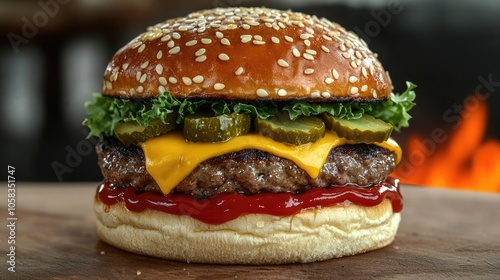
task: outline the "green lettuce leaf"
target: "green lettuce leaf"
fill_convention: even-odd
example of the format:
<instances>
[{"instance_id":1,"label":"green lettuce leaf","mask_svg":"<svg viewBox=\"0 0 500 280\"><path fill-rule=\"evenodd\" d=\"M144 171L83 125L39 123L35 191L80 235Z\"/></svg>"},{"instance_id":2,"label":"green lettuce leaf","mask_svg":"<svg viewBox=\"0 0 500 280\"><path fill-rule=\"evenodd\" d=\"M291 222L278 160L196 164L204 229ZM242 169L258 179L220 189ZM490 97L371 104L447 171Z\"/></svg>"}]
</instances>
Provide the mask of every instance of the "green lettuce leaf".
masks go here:
<instances>
[{"instance_id":1,"label":"green lettuce leaf","mask_svg":"<svg viewBox=\"0 0 500 280\"><path fill-rule=\"evenodd\" d=\"M368 113L373 116L393 125L398 132L403 127L408 127L411 117L408 112L417 104L414 101L416 97L416 93L412 90L417 86L410 82L406 82L407 87L406 91L399 95L393 94L386 100L382 102L377 103L372 106L372 110Z\"/></svg>"},{"instance_id":2,"label":"green lettuce leaf","mask_svg":"<svg viewBox=\"0 0 500 280\"><path fill-rule=\"evenodd\" d=\"M391 94L387 100L375 102L360 102L338 103L309 103L305 101L298 101L290 103L284 106L284 110L288 112L292 120L301 115L309 116L314 115L318 115L322 113L327 113L336 117L350 119L359 119L366 113L393 125L398 132L403 127L409 127L408 121L411 117L408 112L415 106L414 102L416 95L413 90L417 86L410 82L406 82L407 87L406 91L401 94Z\"/></svg>"},{"instance_id":3,"label":"green lettuce leaf","mask_svg":"<svg viewBox=\"0 0 500 280\"><path fill-rule=\"evenodd\" d=\"M343 102L321 103L310 103L306 101L279 102L265 101L260 102L252 101L191 100L187 99L180 101L167 92L154 99L124 99L105 97L99 94L94 94L93 101L85 104L88 116L82 123L90 128L88 137L95 136L101 138L115 135L113 131L119 122L135 121L142 125L147 125L152 119L160 119L165 120L168 114L177 113L176 123L181 124L185 116L200 110L211 111L216 115L235 113L248 113L261 119L265 119L285 110L293 120L302 115L311 116L327 113L340 118L357 119L365 114L369 114L391 124L399 131L401 127L407 127L411 116L407 113L414 105L415 93L413 89L417 86L407 81L407 90L400 95L392 94L387 100L374 102Z\"/></svg>"}]
</instances>

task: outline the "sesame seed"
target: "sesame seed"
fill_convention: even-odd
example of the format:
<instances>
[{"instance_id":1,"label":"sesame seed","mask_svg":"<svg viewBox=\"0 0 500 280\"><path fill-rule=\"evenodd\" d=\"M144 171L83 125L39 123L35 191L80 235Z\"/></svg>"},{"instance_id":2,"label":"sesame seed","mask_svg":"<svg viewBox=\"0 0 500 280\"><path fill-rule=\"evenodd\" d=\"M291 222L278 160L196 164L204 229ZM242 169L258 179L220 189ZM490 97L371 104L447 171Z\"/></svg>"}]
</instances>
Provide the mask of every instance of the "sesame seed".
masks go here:
<instances>
[{"instance_id":1,"label":"sesame seed","mask_svg":"<svg viewBox=\"0 0 500 280\"><path fill-rule=\"evenodd\" d=\"M126 63L122 65L122 69L125 70L127 70L129 66L129 65L130 64Z\"/></svg>"},{"instance_id":2,"label":"sesame seed","mask_svg":"<svg viewBox=\"0 0 500 280\"><path fill-rule=\"evenodd\" d=\"M317 55L317 52L314 50L310 49L306 49L306 51L305 52L310 54L313 55Z\"/></svg>"},{"instance_id":3,"label":"sesame seed","mask_svg":"<svg viewBox=\"0 0 500 280\"><path fill-rule=\"evenodd\" d=\"M204 55L200 56L199 56L194 60L197 62L203 62L208 58Z\"/></svg>"},{"instance_id":4,"label":"sesame seed","mask_svg":"<svg viewBox=\"0 0 500 280\"><path fill-rule=\"evenodd\" d=\"M263 40L262 36L258 35L254 35L253 38L256 40L263 41Z\"/></svg>"},{"instance_id":5,"label":"sesame seed","mask_svg":"<svg viewBox=\"0 0 500 280\"><path fill-rule=\"evenodd\" d=\"M138 51L140 54L143 50L144 52L145 46L146 48L145 44L143 44L139 47Z\"/></svg>"},{"instance_id":6,"label":"sesame seed","mask_svg":"<svg viewBox=\"0 0 500 280\"><path fill-rule=\"evenodd\" d=\"M313 74L315 70L311 68L307 68L304 70L304 74L308 75Z\"/></svg>"},{"instance_id":7,"label":"sesame seed","mask_svg":"<svg viewBox=\"0 0 500 280\"><path fill-rule=\"evenodd\" d=\"M218 31L216 33L216 37L220 39L224 37L223 33L222 33Z\"/></svg>"},{"instance_id":8,"label":"sesame seed","mask_svg":"<svg viewBox=\"0 0 500 280\"><path fill-rule=\"evenodd\" d=\"M166 84L167 86L167 81L165 77L161 77L157 80L159 80L160 84L165 86Z\"/></svg>"},{"instance_id":9,"label":"sesame seed","mask_svg":"<svg viewBox=\"0 0 500 280\"><path fill-rule=\"evenodd\" d=\"M332 69L332 74L334 78L335 79L339 79L339 74L336 69Z\"/></svg>"},{"instance_id":10,"label":"sesame seed","mask_svg":"<svg viewBox=\"0 0 500 280\"><path fill-rule=\"evenodd\" d=\"M142 63L140 67L143 69L144 69L149 65L149 61L145 61L147 62Z\"/></svg>"},{"instance_id":11,"label":"sesame seed","mask_svg":"<svg viewBox=\"0 0 500 280\"><path fill-rule=\"evenodd\" d=\"M311 43L310 40L306 39L305 41L304 39L304 44L308 47L310 47Z\"/></svg>"},{"instance_id":12,"label":"sesame seed","mask_svg":"<svg viewBox=\"0 0 500 280\"><path fill-rule=\"evenodd\" d=\"M296 48L294 48L293 47L292 52L295 57L300 57L301 55L300 51Z\"/></svg>"},{"instance_id":13,"label":"sesame seed","mask_svg":"<svg viewBox=\"0 0 500 280\"><path fill-rule=\"evenodd\" d=\"M179 33L175 32L172 34L172 37L175 39L180 39L181 37L181 35Z\"/></svg>"},{"instance_id":14,"label":"sesame seed","mask_svg":"<svg viewBox=\"0 0 500 280\"><path fill-rule=\"evenodd\" d=\"M110 81L106 81L105 83L106 85L106 89L111 90L112 88L112 83Z\"/></svg>"},{"instance_id":15,"label":"sesame seed","mask_svg":"<svg viewBox=\"0 0 500 280\"><path fill-rule=\"evenodd\" d=\"M354 69L356 69L358 65L357 66L356 61L352 60L350 64Z\"/></svg>"},{"instance_id":16,"label":"sesame seed","mask_svg":"<svg viewBox=\"0 0 500 280\"><path fill-rule=\"evenodd\" d=\"M266 27L271 28L272 28L273 25L271 23L267 22L265 23L264 23Z\"/></svg>"},{"instance_id":17,"label":"sesame seed","mask_svg":"<svg viewBox=\"0 0 500 280\"><path fill-rule=\"evenodd\" d=\"M372 95L375 99L376 98L378 97L377 93L375 89L373 89L372 91Z\"/></svg>"},{"instance_id":18,"label":"sesame seed","mask_svg":"<svg viewBox=\"0 0 500 280\"><path fill-rule=\"evenodd\" d=\"M170 49L171 48L175 46L175 42L171 40L167 43L167 45Z\"/></svg>"},{"instance_id":19,"label":"sesame seed","mask_svg":"<svg viewBox=\"0 0 500 280\"><path fill-rule=\"evenodd\" d=\"M211 39L207 38L202 38L201 41L203 44L209 44L213 41Z\"/></svg>"},{"instance_id":20,"label":"sesame seed","mask_svg":"<svg viewBox=\"0 0 500 280\"><path fill-rule=\"evenodd\" d=\"M269 96L268 92L265 90L261 88L257 89L256 92L257 96L261 97L265 97Z\"/></svg>"},{"instance_id":21,"label":"sesame seed","mask_svg":"<svg viewBox=\"0 0 500 280\"><path fill-rule=\"evenodd\" d=\"M339 45L339 49L344 52L347 50L346 46L344 44L340 44L342 45Z\"/></svg>"},{"instance_id":22,"label":"sesame seed","mask_svg":"<svg viewBox=\"0 0 500 280\"><path fill-rule=\"evenodd\" d=\"M119 72L113 72L110 77L110 80L111 82L116 81L116 80L118 76Z\"/></svg>"},{"instance_id":23,"label":"sesame seed","mask_svg":"<svg viewBox=\"0 0 500 280\"><path fill-rule=\"evenodd\" d=\"M161 64L157 64L155 69L158 74L161 75L163 71L163 66Z\"/></svg>"},{"instance_id":24,"label":"sesame seed","mask_svg":"<svg viewBox=\"0 0 500 280\"><path fill-rule=\"evenodd\" d=\"M169 53L172 54L176 54L180 51L180 47L178 46L175 47L169 50Z\"/></svg>"},{"instance_id":25,"label":"sesame seed","mask_svg":"<svg viewBox=\"0 0 500 280\"><path fill-rule=\"evenodd\" d=\"M310 55L312 54L307 53L303 53L303 54L302 56L306 59L312 61L314 61L314 56Z\"/></svg>"},{"instance_id":26,"label":"sesame seed","mask_svg":"<svg viewBox=\"0 0 500 280\"><path fill-rule=\"evenodd\" d=\"M362 67L361 71L363 76L366 78L368 78L368 74L366 68L364 67Z\"/></svg>"},{"instance_id":27,"label":"sesame seed","mask_svg":"<svg viewBox=\"0 0 500 280\"><path fill-rule=\"evenodd\" d=\"M213 88L216 90L221 90L225 88L225 85L221 83L218 83L214 84Z\"/></svg>"},{"instance_id":28,"label":"sesame seed","mask_svg":"<svg viewBox=\"0 0 500 280\"><path fill-rule=\"evenodd\" d=\"M204 48L200 48L199 50L195 52L196 57L197 56L200 56L204 54L206 51L206 49Z\"/></svg>"},{"instance_id":29,"label":"sesame seed","mask_svg":"<svg viewBox=\"0 0 500 280\"><path fill-rule=\"evenodd\" d=\"M329 77L328 76L325 80L325 83L328 84L332 84L334 81L334 79Z\"/></svg>"},{"instance_id":30,"label":"sesame seed","mask_svg":"<svg viewBox=\"0 0 500 280\"><path fill-rule=\"evenodd\" d=\"M204 77L200 75L198 75L192 78L193 83L194 82L197 83L202 83L204 81Z\"/></svg>"},{"instance_id":31,"label":"sesame seed","mask_svg":"<svg viewBox=\"0 0 500 280\"><path fill-rule=\"evenodd\" d=\"M165 88L164 87L160 85L158 88L159 93L162 94L166 92Z\"/></svg>"},{"instance_id":32,"label":"sesame seed","mask_svg":"<svg viewBox=\"0 0 500 280\"><path fill-rule=\"evenodd\" d=\"M168 35L163 36L160 40L163 42L168 41L171 39L171 35L168 34Z\"/></svg>"},{"instance_id":33,"label":"sesame seed","mask_svg":"<svg viewBox=\"0 0 500 280\"><path fill-rule=\"evenodd\" d=\"M284 37L286 41L291 42L293 42L294 41L292 37L285 35Z\"/></svg>"},{"instance_id":34,"label":"sesame seed","mask_svg":"<svg viewBox=\"0 0 500 280\"><path fill-rule=\"evenodd\" d=\"M304 33L300 35L299 38L303 40L310 39L308 38L312 37L311 35L307 33Z\"/></svg>"},{"instance_id":35,"label":"sesame seed","mask_svg":"<svg viewBox=\"0 0 500 280\"><path fill-rule=\"evenodd\" d=\"M144 73L141 77L139 81L140 83L144 83L147 77L146 73Z\"/></svg>"},{"instance_id":36,"label":"sesame seed","mask_svg":"<svg viewBox=\"0 0 500 280\"><path fill-rule=\"evenodd\" d=\"M163 54L161 49L160 52L159 50L156 56L157 59L161 59Z\"/></svg>"},{"instance_id":37,"label":"sesame seed","mask_svg":"<svg viewBox=\"0 0 500 280\"><path fill-rule=\"evenodd\" d=\"M191 40L187 42L186 41L185 46L192 46L196 45L198 41L196 40Z\"/></svg>"},{"instance_id":38,"label":"sesame seed","mask_svg":"<svg viewBox=\"0 0 500 280\"><path fill-rule=\"evenodd\" d=\"M182 77L182 80L184 84L188 86L192 85L192 80L188 77Z\"/></svg>"},{"instance_id":39,"label":"sesame seed","mask_svg":"<svg viewBox=\"0 0 500 280\"><path fill-rule=\"evenodd\" d=\"M319 91L314 91L311 93L311 97L316 98L321 96Z\"/></svg>"},{"instance_id":40,"label":"sesame seed","mask_svg":"<svg viewBox=\"0 0 500 280\"><path fill-rule=\"evenodd\" d=\"M355 55L358 59L362 59L363 58L360 52L358 50L357 52L356 50Z\"/></svg>"},{"instance_id":41,"label":"sesame seed","mask_svg":"<svg viewBox=\"0 0 500 280\"><path fill-rule=\"evenodd\" d=\"M366 92L368 88L368 86L367 85L363 85L361 88L362 93L363 92Z\"/></svg>"},{"instance_id":42,"label":"sesame seed","mask_svg":"<svg viewBox=\"0 0 500 280\"><path fill-rule=\"evenodd\" d=\"M170 83L175 84L176 84L178 80L174 77L169 77L168 80Z\"/></svg>"},{"instance_id":43,"label":"sesame seed","mask_svg":"<svg viewBox=\"0 0 500 280\"><path fill-rule=\"evenodd\" d=\"M388 71L386 71L386 74L389 80L390 84L392 84L392 81ZM116 74L118 74L117 72Z\"/></svg>"},{"instance_id":44,"label":"sesame seed","mask_svg":"<svg viewBox=\"0 0 500 280\"><path fill-rule=\"evenodd\" d=\"M350 75L349 80L350 83L354 83L358 81L358 78L355 76L351 76Z\"/></svg>"},{"instance_id":45,"label":"sesame seed","mask_svg":"<svg viewBox=\"0 0 500 280\"><path fill-rule=\"evenodd\" d=\"M285 67L289 67L289 65L285 60L281 59L280 58L277 62L279 66L287 68Z\"/></svg>"},{"instance_id":46,"label":"sesame seed","mask_svg":"<svg viewBox=\"0 0 500 280\"><path fill-rule=\"evenodd\" d=\"M138 93L142 93L144 89L142 86L138 86L136 90Z\"/></svg>"},{"instance_id":47,"label":"sesame seed","mask_svg":"<svg viewBox=\"0 0 500 280\"><path fill-rule=\"evenodd\" d=\"M226 38L224 38L221 40L221 44L226 45L230 45L230 41Z\"/></svg>"},{"instance_id":48,"label":"sesame seed","mask_svg":"<svg viewBox=\"0 0 500 280\"><path fill-rule=\"evenodd\" d=\"M279 89L278 92L277 92L279 96L286 96L287 95L287 91L284 89Z\"/></svg>"},{"instance_id":49,"label":"sesame seed","mask_svg":"<svg viewBox=\"0 0 500 280\"><path fill-rule=\"evenodd\" d=\"M312 28L308 27L306 27L305 31L306 29L306 33L307 32L310 34L314 34L314 30Z\"/></svg>"},{"instance_id":50,"label":"sesame seed","mask_svg":"<svg viewBox=\"0 0 500 280\"><path fill-rule=\"evenodd\" d=\"M279 38L278 38L274 36L271 37L272 42L277 44L281 42L280 41Z\"/></svg>"},{"instance_id":51,"label":"sesame seed","mask_svg":"<svg viewBox=\"0 0 500 280\"><path fill-rule=\"evenodd\" d=\"M137 41L135 40L129 43L130 45L131 43L131 48L134 49L135 49L142 45L143 43L141 41Z\"/></svg>"},{"instance_id":52,"label":"sesame seed","mask_svg":"<svg viewBox=\"0 0 500 280\"><path fill-rule=\"evenodd\" d=\"M358 90L359 91L358 87L351 87L350 89L350 93L351 95L355 95L358 94Z\"/></svg>"},{"instance_id":53,"label":"sesame seed","mask_svg":"<svg viewBox=\"0 0 500 280\"><path fill-rule=\"evenodd\" d=\"M223 61L228 61L230 59L228 55L224 53L222 53L218 55L218 58Z\"/></svg>"},{"instance_id":54,"label":"sesame seed","mask_svg":"<svg viewBox=\"0 0 500 280\"><path fill-rule=\"evenodd\" d=\"M370 70L369 68L370 71L370 73L373 77L374 73L375 69L374 69L373 65L370 65Z\"/></svg>"},{"instance_id":55,"label":"sesame seed","mask_svg":"<svg viewBox=\"0 0 500 280\"><path fill-rule=\"evenodd\" d=\"M253 38L252 35L241 35L240 38L241 38L241 42L244 43L250 42L252 39Z\"/></svg>"},{"instance_id":56,"label":"sesame seed","mask_svg":"<svg viewBox=\"0 0 500 280\"><path fill-rule=\"evenodd\" d=\"M251 26L259 26L260 24L258 22L254 21L247 21L246 23Z\"/></svg>"},{"instance_id":57,"label":"sesame seed","mask_svg":"<svg viewBox=\"0 0 500 280\"><path fill-rule=\"evenodd\" d=\"M327 91L323 92L322 91L321 95L326 98L332 97L331 96L330 92L325 92Z\"/></svg>"},{"instance_id":58,"label":"sesame seed","mask_svg":"<svg viewBox=\"0 0 500 280\"><path fill-rule=\"evenodd\" d=\"M266 43L263 41L257 40L253 40L252 43L256 45L263 45Z\"/></svg>"},{"instance_id":59,"label":"sesame seed","mask_svg":"<svg viewBox=\"0 0 500 280\"><path fill-rule=\"evenodd\" d=\"M233 23L231 25L230 23L227 27L228 30L233 30L237 28L237 25Z\"/></svg>"},{"instance_id":60,"label":"sesame seed","mask_svg":"<svg viewBox=\"0 0 500 280\"><path fill-rule=\"evenodd\" d=\"M250 29L250 25L246 24L242 24L243 29L247 30Z\"/></svg>"},{"instance_id":61,"label":"sesame seed","mask_svg":"<svg viewBox=\"0 0 500 280\"><path fill-rule=\"evenodd\" d=\"M278 26L283 29L287 28L286 27L285 24L281 23L283 22L278 22Z\"/></svg>"},{"instance_id":62,"label":"sesame seed","mask_svg":"<svg viewBox=\"0 0 500 280\"><path fill-rule=\"evenodd\" d=\"M351 55L349 53L345 52L344 52L343 51L342 56L347 59L351 58Z\"/></svg>"},{"instance_id":63,"label":"sesame seed","mask_svg":"<svg viewBox=\"0 0 500 280\"><path fill-rule=\"evenodd\" d=\"M332 41L332 38L326 35L321 36L326 40L328 41Z\"/></svg>"},{"instance_id":64,"label":"sesame seed","mask_svg":"<svg viewBox=\"0 0 500 280\"><path fill-rule=\"evenodd\" d=\"M136 73L136 80L139 81L141 77L142 73L143 72L139 71Z\"/></svg>"},{"instance_id":65,"label":"sesame seed","mask_svg":"<svg viewBox=\"0 0 500 280\"><path fill-rule=\"evenodd\" d=\"M242 67L238 67L236 71L235 70L235 75L239 76L240 75L244 72L244 68Z\"/></svg>"},{"instance_id":66,"label":"sesame seed","mask_svg":"<svg viewBox=\"0 0 500 280\"><path fill-rule=\"evenodd\" d=\"M326 46L322 45L321 48L325 53L330 53L329 47L328 49Z\"/></svg>"}]
</instances>

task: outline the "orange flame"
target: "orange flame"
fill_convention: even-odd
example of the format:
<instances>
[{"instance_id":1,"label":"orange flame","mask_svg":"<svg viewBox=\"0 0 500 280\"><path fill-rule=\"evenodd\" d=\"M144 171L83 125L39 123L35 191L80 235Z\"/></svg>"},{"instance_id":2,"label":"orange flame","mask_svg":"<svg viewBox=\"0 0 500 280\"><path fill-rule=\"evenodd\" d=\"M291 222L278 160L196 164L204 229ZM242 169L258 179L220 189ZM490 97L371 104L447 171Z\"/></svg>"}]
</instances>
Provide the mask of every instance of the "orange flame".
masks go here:
<instances>
[{"instance_id":1,"label":"orange flame","mask_svg":"<svg viewBox=\"0 0 500 280\"><path fill-rule=\"evenodd\" d=\"M408 143L403 160L392 176L399 178L404 183L440 187L454 188L490 192L500 192L500 142L496 140L483 140L487 122L488 108L484 100L478 100L479 105L470 112L461 111L461 125L449 138L443 130L436 130L437 137L430 139L424 139L419 135L410 137Z\"/></svg>"}]
</instances>

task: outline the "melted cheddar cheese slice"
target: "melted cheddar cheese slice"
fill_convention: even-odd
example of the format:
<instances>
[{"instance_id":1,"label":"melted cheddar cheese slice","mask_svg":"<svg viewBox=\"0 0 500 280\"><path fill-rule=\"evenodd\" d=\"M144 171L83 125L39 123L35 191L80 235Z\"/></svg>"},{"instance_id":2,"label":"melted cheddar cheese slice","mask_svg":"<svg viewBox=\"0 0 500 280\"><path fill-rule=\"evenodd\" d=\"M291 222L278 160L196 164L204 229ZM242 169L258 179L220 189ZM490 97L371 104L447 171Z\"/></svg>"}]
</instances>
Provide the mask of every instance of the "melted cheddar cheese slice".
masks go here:
<instances>
[{"instance_id":1,"label":"melted cheddar cheese slice","mask_svg":"<svg viewBox=\"0 0 500 280\"><path fill-rule=\"evenodd\" d=\"M282 143L258 134L249 134L236 137L226 142L211 143L191 142L184 139L182 133L175 132L150 139L140 145L145 155L146 169L156 182L164 194L168 194L202 162L208 159L244 149L258 149L292 161L314 178L318 176L326 160L330 150L335 147L346 144L354 143L338 136L334 131L326 131L325 136L316 142L298 146ZM387 141L374 144L394 152L398 163L401 159L402 153L401 149L393 139Z\"/></svg>"}]
</instances>

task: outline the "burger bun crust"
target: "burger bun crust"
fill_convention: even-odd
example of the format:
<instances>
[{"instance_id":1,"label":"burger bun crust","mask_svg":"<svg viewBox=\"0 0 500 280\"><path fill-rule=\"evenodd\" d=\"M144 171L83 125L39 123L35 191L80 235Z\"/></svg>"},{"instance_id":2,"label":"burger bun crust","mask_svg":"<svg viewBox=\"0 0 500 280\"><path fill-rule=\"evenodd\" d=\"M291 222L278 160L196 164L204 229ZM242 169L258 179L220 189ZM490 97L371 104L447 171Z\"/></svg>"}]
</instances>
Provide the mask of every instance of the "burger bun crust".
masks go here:
<instances>
[{"instance_id":1,"label":"burger bun crust","mask_svg":"<svg viewBox=\"0 0 500 280\"><path fill-rule=\"evenodd\" d=\"M392 211L391 202L387 199L377 206L371 207L358 206L353 204L304 210L296 215L282 217L262 214L249 214L219 225L210 225L194 219L187 215L179 216L148 209L142 212L130 212L122 202L112 205L106 205L96 198L94 207L97 218L97 233L104 242L127 251L160 258L185 262L224 264L249 264L253 265L268 264L303 263L319 261L362 253L384 247L393 242L400 220L400 214Z\"/></svg>"},{"instance_id":2,"label":"burger bun crust","mask_svg":"<svg viewBox=\"0 0 500 280\"><path fill-rule=\"evenodd\" d=\"M191 13L186 17L168 20L151 27L134 39L115 54L106 69L104 76L103 95L122 98L154 98L167 91L176 98L208 98L232 100L280 100L303 99L313 102L327 102L343 100L355 100L360 101L386 99L392 91L392 85L389 77L373 52L367 46L365 42L352 32L347 31L337 23L301 13L263 8L218 8Z\"/></svg>"}]
</instances>

